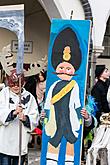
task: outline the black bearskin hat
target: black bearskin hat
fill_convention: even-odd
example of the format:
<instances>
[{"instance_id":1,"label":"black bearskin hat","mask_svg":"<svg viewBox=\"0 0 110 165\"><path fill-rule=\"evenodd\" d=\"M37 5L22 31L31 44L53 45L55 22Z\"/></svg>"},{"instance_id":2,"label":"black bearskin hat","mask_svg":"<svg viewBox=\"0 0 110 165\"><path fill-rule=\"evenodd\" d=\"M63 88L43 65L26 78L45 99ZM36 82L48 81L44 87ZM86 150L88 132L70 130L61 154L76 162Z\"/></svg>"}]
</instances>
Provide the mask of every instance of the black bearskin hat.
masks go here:
<instances>
[{"instance_id":1,"label":"black bearskin hat","mask_svg":"<svg viewBox=\"0 0 110 165\"><path fill-rule=\"evenodd\" d=\"M75 69L76 70L78 70L80 66L82 58L79 42L75 33L70 27L68 27L66 28L59 33L54 42L52 50L52 54L51 59L53 68L56 69L56 68L60 63L65 62L71 63L72 65Z\"/></svg>"}]
</instances>

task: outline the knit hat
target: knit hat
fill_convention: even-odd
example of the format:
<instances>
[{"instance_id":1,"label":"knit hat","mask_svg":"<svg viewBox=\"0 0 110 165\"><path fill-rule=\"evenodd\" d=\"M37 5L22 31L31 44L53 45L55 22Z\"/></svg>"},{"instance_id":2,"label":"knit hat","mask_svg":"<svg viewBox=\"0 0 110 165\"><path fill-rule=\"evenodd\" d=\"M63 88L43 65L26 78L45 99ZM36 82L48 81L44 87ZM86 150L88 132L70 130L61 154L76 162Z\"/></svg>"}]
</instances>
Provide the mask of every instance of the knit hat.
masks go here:
<instances>
[{"instance_id":1,"label":"knit hat","mask_svg":"<svg viewBox=\"0 0 110 165\"><path fill-rule=\"evenodd\" d=\"M105 65L96 65L95 76L97 78L99 78L105 69L106 68Z\"/></svg>"}]
</instances>

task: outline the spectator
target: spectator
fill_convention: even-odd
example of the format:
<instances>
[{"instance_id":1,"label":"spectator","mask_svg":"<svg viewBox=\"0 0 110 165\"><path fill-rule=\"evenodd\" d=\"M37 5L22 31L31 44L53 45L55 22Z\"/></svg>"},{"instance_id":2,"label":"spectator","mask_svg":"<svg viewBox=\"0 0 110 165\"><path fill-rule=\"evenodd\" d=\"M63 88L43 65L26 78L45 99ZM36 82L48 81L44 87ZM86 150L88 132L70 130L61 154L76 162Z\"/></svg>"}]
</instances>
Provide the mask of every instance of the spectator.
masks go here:
<instances>
[{"instance_id":1,"label":"spectator","mask_svg":"<svg viewBox=\"0 0 110 165\"><path fill-rule=\"evenodd\" d=\"M35 76L33 76L29 77L24 87L26 87L24 88L28 91L35 97L38 108L39 113L41 114L42 111L42 115L44 113L44 117L45 115L44 111L43 113L44 108L45 95L46 83L46 74L47 72L42 70L40 73ZM37 137L37 141L38 145L41 145L41 140L42 128L42 124L40 121L38 125L34 130L34 132L38 135L40 136ZM28 145L31 147L33 147L34 142L34 138L32 135L32 139L30 144Z\"/></svg>"},{"instance_id":2,"label":"spectator","mask_svg":"<svg viewBox=\"0 0 110 165\"><path fill-rule=\"evenodd\" d=\"M107 96L108 86L106 81L109 77L109 72L107 68L106 69L105 65L97 65L96 68L95 72L95 76L98 80L95 85L94 85L92 89L91 94L95 99L95 101L97 104L98 111L96 113L96 117L99 123L100 123L100 117L102 113L106 113L110 112L109 105L108 106Z\"/></svg>"},{"instance_id":3,"label":"spectator","mask_svg":"<svg viewBox=\"0 0 110 165\"><path fill-rule=\"evenodd\" d=\"M31 76L27 81L24 87L25 87L25 89L29 91L35 98L38 106L39 113L41 113L42 110L44 105L45 96L46 82L46 71L41 71L40 73L35 76Z\"/></svg>"},{"instance_id":4,"label":"spectator","mask_svg":"<svg viewBox=\"0 0 110 165\"><path fill-rule=\"evenodd\" d=\"M22 136L21 155L21 165L23 165L23 164L25 160L25 155L27 155L27 146L29 139L29 132L31 132L36 126L36 121L37 121L39 117L37 116L39 115L38 110L35 99L30 92L26 91L23 87L24 83L24 77L22 73L21 78L21 103L19 106L19 94L20 90L19 83L19 77L16 73L16 70L13 70L10 76L7 76L7 84L8 86L3 88L0 93L0 164L3 165L18 165L19 151L19 119L22 123Z\"/></svg>"},{"instance_id":5,"label":"spectator","mask_svg":"<svg viewBox=\"0 0 110 165\"><path fill-rule=\"evenodd\" d=\"M107 99L109 106L110 109L110 86L109 86L107 94Z\"/></svg>"}]
</instances>

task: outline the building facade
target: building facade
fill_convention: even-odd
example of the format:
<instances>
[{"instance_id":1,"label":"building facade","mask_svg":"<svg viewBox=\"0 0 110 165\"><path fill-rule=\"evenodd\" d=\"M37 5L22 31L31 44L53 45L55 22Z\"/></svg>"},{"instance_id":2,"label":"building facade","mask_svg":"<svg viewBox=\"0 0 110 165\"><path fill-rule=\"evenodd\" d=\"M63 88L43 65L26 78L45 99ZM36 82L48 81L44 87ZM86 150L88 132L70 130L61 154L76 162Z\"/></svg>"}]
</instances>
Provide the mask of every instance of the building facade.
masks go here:
<instances>
[{"instance_id":1,"label":"building facade","mask_svg":"<svg viewBox=\"0 0 110 165\"><path fill-rule=\"evenodd\" d=\"M97 64L106 64L109 69L110 69L110 64L109 66L110 60L110 1L108 0L102 1L104 0L64 0L13 0L4 0L6 1L1 0L0 2L0 6L22 4L24 4L25 8L24 12L25 14L25 26L24 24L25 30L24 28L25 34L25 41L27 41L31 42L31 49L33 49L29 52L24 53L24 63L28 64L29 62L34 63L34 62L39 60L48 54L48 50L49 36L51 21L52 18L67 19L80 20L84 20L86 19L91 20L92 24L91 32L90 49L90 60L91 72L91 77L93 77L95 66ZM16 35L9 31L5 29L0 29L0 37L1 35L0 44L0 52L2 52L2 48L10 44L12 45L13 41L13 40L17 40L17 39ZM16 54L17 53L13 52L14 58L14 63L16 60Z\"/></svg>"}]
</instances>

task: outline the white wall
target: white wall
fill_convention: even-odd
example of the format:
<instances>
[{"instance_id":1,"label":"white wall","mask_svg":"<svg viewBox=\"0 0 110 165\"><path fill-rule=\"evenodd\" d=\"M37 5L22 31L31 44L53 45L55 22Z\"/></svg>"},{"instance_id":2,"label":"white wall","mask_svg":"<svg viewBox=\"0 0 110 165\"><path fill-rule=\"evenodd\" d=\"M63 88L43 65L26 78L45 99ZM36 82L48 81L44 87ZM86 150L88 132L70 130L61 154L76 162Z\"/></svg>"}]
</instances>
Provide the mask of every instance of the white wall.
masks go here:
<instances>
[{"instance_id":1,"label":"white wall","mask_svg":"<svg viewBox=\"0 0 110 165\"><path fill-rule=\"evenodd\" d=\"M78 0L55 0L56 6L57 6L62 16L63 19L64 17L64 15L62 15L63 11L65 13L65 18L70 19L71 12L73 9L73 20L78 20L82 19L83 20L85 18L83 9L80 1Z\"/></svg>"},{"instance_id":2,"label":"white wall","mask_svg":"<svg viewBox=\"0 0 110 165\"><path fill-rule=\"evenodd\" d=\"M42 0L38 0L42 6L45 10L47 14L51 21L52 18L57 18L70 19L71 13L72 9L73 11L73 19L78 20L84 19L85 18L83 8L81 4L80 0L44 0L46 1Z\"/></svg>"},{"instance_id":3,"label":"white wall","mask_svg":"<svg viewBox=\"0 0 110 165\"><path fill-rule=\"evenodd\" d=\"M92 33L93 37L93 41L94 47L101 47L102 45L103 40L106 28L106 23L108 18L110 14L110 0L89 0L90 5L92 10L93 18L93 31ZM70 19L71 11L72 9L73 11L73 19L77 20L81 19L82 20L85 18L84 13L83 7L82 6L80 0L48 0L42 1L44 0L39 0L44 6L45 9L49 9L49 3L51 8L51 3L57 4L55 5L60 13L60 14L63 19ZM55 12L51 10L46 11L48 14L50 19L52 18L50 17L54 15L50 12ZM47 4L48 6L46 6Z\"/></svg>"},{"instance_id":4,"label":"white wall","mask_svg":"<svg viewBox=\"0 0 110 165\"><path fill-rule=\"evenodd\" d=\"M110 0L89 0L91 6L93 17L93 21L94 25L93 30L93 41L95 46L101 46L103 41L104 36L106 28L106 24L109 16L110 14Z\"/></svg>"}]
</instances>

